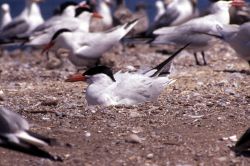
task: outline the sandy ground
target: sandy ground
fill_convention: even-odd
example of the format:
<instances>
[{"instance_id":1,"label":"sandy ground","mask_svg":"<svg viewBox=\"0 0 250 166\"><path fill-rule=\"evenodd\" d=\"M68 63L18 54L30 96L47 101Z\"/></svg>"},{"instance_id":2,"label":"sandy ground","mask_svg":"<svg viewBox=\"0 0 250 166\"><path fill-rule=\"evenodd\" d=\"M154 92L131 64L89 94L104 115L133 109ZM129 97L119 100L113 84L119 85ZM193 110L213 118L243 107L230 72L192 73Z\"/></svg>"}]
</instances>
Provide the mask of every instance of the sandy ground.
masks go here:
<instances>
[{"instance_id":1,"label":"sandy ground","mask_svg":"<svg viewBox=\"0 0 250 166\"><path fill-rule=\"evenodd\" d=\"M0 97L0 104L19 113L32 124L32 131L57 139L59 143L57 146L44 148L49 152L62 158L64 162L55 162L45 159L31 156L6 149L0 147L0 165L8 166L21 165L122 165L166 166L171 165L182 166L197 165L201 166L212 165L240 165L245 166L250 165L250 158L245 156L237 156L229 149L235 144L234 139L227 139L232 136L238 137L250 126L250 69L246 62L238 58L226 44L218 43L207 52L208 66L196 66L192 55L185 50L174 61L174 70L172 75L177 81L172 85L166 88L157 101L134 106L96 107L87 107L84 95L85 83L69 83L63 82L67 76L75 72L74 67L65 59L65 65L58 69L50 70L46 69L46 58L41 56L39 51L32 51L31 54L17 51L8 54L4 53L0 56L0 89L3 93ZM161 47L152 48L148 46L139 46L132 48L126 48L124 53L119 49L115 49L105 55L102 62L113 67L116 71L120 69L126 70L126 66L131 65L138 67L152 66L167 58L160 53Z\"/></svg>"}]
</instances>

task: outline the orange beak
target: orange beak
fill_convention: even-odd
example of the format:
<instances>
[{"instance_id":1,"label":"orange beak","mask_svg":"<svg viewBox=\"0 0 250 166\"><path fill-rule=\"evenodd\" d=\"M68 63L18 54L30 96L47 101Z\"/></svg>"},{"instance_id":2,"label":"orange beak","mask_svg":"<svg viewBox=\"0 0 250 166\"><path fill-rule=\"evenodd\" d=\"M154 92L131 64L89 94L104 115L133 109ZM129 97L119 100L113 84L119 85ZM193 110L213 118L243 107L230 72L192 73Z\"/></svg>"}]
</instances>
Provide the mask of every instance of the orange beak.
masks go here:
<instances>
[{"instance_id":1,"label":"orange beak","mask_svg":"<svg viewBox=\"0 0 250 166\"><path fill-rule=\"evenodd\" d=\"M92 14L92 17L100 19L104 18L99 14L100 13L95 12Z\"/></svg>"},{"instance_id":2,"label":"orange beak","mask_svg":"<svg viewBox=\"0 0 250 166\"><path fill-rule=\"evenodd\" d=\"M231 3L232 6L237 8L241 8L241 7L245 6L245 1L243 0L233 0Z\"/></svg>"},{"instance_id":3,"label":"orange beak","mask_svg":"<svg viewBox=\"0 0 250 166\"><path fill-rule=\"evenodd\" d=\"M41 54L45 54L44 53L49 51L55 44L55 43L51 41L49 44L45 45L44 49L43 49Z\"/></svg>"},{"instance_id":4,"label":"orange beak","mask_svg":"<svg viewBox=\"0 0 250 166\"><path fill-rule=\"evenodd\" d=\"M71 75L64 81L67 82L75 82L82 81L86 81L86 77L81 74L73 74L75 75Z\"/></svg>"}]
</instances>

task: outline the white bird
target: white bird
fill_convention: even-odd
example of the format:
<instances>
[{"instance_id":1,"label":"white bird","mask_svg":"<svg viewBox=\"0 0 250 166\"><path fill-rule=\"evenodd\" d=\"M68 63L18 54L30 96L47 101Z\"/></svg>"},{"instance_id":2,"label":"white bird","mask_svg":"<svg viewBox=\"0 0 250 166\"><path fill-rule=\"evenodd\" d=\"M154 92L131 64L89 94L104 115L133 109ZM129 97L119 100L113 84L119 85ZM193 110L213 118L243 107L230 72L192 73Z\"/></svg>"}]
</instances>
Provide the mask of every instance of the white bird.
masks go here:
<instances>
[{"instance_id":1,"label":"white bird","mask_svg":"<svg viewBox=\"0 0 250 166\"><path fill-rule=\"evenodd\" d=\"M69 59L72 63L78 67L92 66L98 62L103 53L109 50L123 38L133 27L137 24L138 20L135 20L120 26L118 26L106 32L97 32L93 33L85 32L73 32L68 29L62 29L56 32L52 38L51 42L47 46L43 51L43 53L47 51L53 46L55 51L61 48L65 48L65 49L69 50Z\"/></svg>"},{"instance_id":2,"label":"white bird","mask_svg":"<svg viewBox=\"0 0 250 166\"><path fill-rule=\"evenodd\" d=\"M74 6L70 5L64 9L68 10L67 11L74 12L74 15L67 16L59 16L55 18L53 18L47 21L43 24L37 27L29 36L29 42L26 43L26 45L40 47L46 45L51 39L54 33L63 28L66 28L72 31L89 32L90 21L92 17L103 18L97 13L96 13L86 5Z\"/></svg>"},{"instance_id":3,"label":"white bird","mask_svg":"<svg viewBox=\"0 0 250 166\"><path fill-rule=\"evenodd\" d=\"M217 31L216 29L217 25L223 26L225 24L229 24L230 18L229 13L229 9L231 5L234 5L234 3L230 1L219 1L214 4L213 5L213 9L212 7L213 14L208 15L203 17L193 19L185 23L178 26L168 27L161 28L153 32L157 36L152 43L155 44L164 44L183 45L183 44L191 42L190 49L194 52L196 63L197 65L201 65L198 60L196 52L201 52L203 57L204 65L208 64L206 63L204 51L210 47L211 42L213 38L210 36L202 34L202 33L206 33L210 32Z\"/></svg>"},{"instance_id":4,"label":"white bird","mask_svg":"<svg viewBox=\"0 0 250 166\"><path fill-rule=\"evenodd\" d=\"M148 101L152 101L157 99L166 86L172 84L175 80L168 78L169 71L171 62L178 54L180 52L190 44L187 44L172 55L166 60L160 64L153 68L149 70L142 73L137 72L133 73L126 72L124 73L120 71L114 74L111 69L105 66L97 66L88 70L82 75L75 75L71 76L66 80L67 82L86 81L89 85L86 91L86 99L89 105L103 105L107 106L112 105L118 105L122 104L129 105L134 105Z\"/></svg>"},{"instance_id":5,"label":"white bird","mask_svg":"<svg viewBox=\"0 0 250 166\"><path fill-rule=\"evenodd\" d=\"M8 4L6 3L5 3L1 5L1 17L0 30L5 26L8 24L12 21L12 18L10 12L10 8Z\"/></svg>"},{"instance_id":6,"label":"white bird","mask_svg":"<svg viewBox=\"0 0 250 166\"><path fill-rule=\"evenodd\" d=\"M43 157L47 157L52 159L56 159L48 153L40 149L39 148L39 147L51 145L55 140L53 140L29 131L29 123L18 114L7 109L1 106L0 107L0 146L20 151L22 152L31 153L31 155L37 155Z\"/></svg>"},{"instance_id":7,"label":"white bird","mask_svg":"<svg viewBox=\"0 0 250 166\"><path fill-rule=\"evenodd\" d=\"M42 0L26 0L26 6L20 15L13 19L13 21L8 24L4 27L3 28L0 35L2 36L0 37L5 39L8 38L16 38L28 35L31 32L38 26L44 22L44 20L41 14L40 8L39 7L37 3L41 1Z\"/></svg>"},{"instance_id":8,"label":"white bird","mask_svg":"<svg viewBox=\"0 0 250 166\"><path fill-rule=\"evenodd\" d=\"M103 30L107 30L107 29L112 27L113 23L113 18L111 8L111 4L112 6L111 0L100 0L97 11L98 11L98 13L104 18L101 20L104 26Z\"/></svg>"},{"instance_id":9,"label":"white bird","mask_svg":"<svg viewBox=\"0 0 250 166\"><path fill-rule=\"evenodd\" d=\"M148 31L148 34L150 34L156 29L167 26L174 26L179 25L197 16L198 14L197 6L197 2L194 0L172 0L167 6L164 13L163 14L159 13L160 16L156 16L160 18L156 19L151 26ZM160 8L162 8L161 3L160 1L156 3L158 4Z\"/></svg>"},{"instance_id":10,"label":"white bird","mask_svg":"<svg viewBox=\"0 0 250 166\"><path fill-rule=\"evenodd\" d=\"M250 66L250 51L249 53L250 47L250 22L246 23L245 23L240 26L236 25L225 25L221 27L218 26L218 34L210 34L228 43L236 52L238 56L247 61L249 61L248 62Z\"/></svg>"},{"instance_id":11,"label":"white bird","mask_svg":"<svg viewBox=\"0 0 250 166\"><path fill-rule=\"evenodd\" d=\"M166 7L166 6L163 0L157 0L156 2L155 0L155 5L157 12L156 10L156 14L154 18L154 22L155 22L165 13Z\"/></svg>"}]
</instances>

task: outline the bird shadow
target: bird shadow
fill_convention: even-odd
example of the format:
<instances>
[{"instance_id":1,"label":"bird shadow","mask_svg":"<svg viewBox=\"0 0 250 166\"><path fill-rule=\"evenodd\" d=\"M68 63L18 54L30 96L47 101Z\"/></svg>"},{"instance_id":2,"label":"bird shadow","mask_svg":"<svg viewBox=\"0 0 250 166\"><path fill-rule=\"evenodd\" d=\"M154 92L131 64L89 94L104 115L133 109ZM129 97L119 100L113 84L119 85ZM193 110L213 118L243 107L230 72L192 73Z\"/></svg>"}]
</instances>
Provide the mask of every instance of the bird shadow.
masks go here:
<instances>
[{"instance_id":1,"label":"bird shadow","mask_svg":"<svg viewBox=\"0 0 250 166\"><path fill-rule=\"evenodd\" d=\"M28 146L30 147L22 146L18 145L20 144L10 143L4 143L6 144L1 144L0 147L1 147L11 150L27 154L29 155L38 157L48 159L53 161L57 161L62 162L63 160L62 158L58 156L54 156L49 153L46 151L39 148L35 146Z\"/></svg>"},{"instance_id":2,"label":"bird shadow","mask_svg":"<svg viewBox=\"0 0 250 166\"><path fill-rule=\"evenodd\" d=\"M233 150L238 158L239 157L241 156L250 158L250 151L249 150L247 151L241 151Z\"/></svg>"},{"instance_id":3,"label":"bird shadow","mask_svg":"<svg viewBox=\"0 0 250 166\"><path fill-rule=\"evenodd\" d=\"M250 75L250 70L215 70L215 72L219 72L232 73L238 73L248 75Z\"/></svg>"},{"instance_id":4,"label":"bird shadow","mask_svg":"<svg viewBox=\"0 0 250 166\"><path fill-rule=\"evenodd\" d=\"M242 149L236 146L232 146L234 147L230 147L230 150L234 151L236 156L239 157L241 156L250 158L250 149Z\"/></svg>"}]
</instances>

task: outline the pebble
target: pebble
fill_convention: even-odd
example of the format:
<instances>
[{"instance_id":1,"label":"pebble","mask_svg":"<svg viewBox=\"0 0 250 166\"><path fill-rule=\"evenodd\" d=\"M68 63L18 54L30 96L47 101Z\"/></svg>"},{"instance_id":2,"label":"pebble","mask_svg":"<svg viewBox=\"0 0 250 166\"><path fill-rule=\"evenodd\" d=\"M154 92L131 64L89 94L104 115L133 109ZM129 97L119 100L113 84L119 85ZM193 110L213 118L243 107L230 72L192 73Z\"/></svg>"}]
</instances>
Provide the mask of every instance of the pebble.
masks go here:
<instances>
[{"instance_id":1,"label":"pebble","mask_svg":"<svg viewBox=\"0 0 250 166\"><path fill-rule=\"evenodd\" d=\"M227 157L221 157L217 158L218 161L222 162L227 161Z\"/></svg>"},{"instance_id":2,"label":"pebble","mask_svg":"<svg viewBox=\"0 0 250 166\"><path fill-rule=\"evenodd\" d=\"M232 135L234 136L230 136L229 139L229 140L233 142L237 142L237 140L238 140L236 135Z\"/></svg>"},{"instance_id":3,"label":"pebble","mask_svg":"<svg viewBox=\"0 0 250 166\"><path fill-rule=\"evenodd\" d=\"M88 137L92 136L91 135L91 133L89 132L85 132L85 136Z\"/></svg>"},{"instance_id":4,"label":"pebble","mask_svg":"<svg viewBox=\"0 0 250 166\"><path fill-rule=\"evenodd\" d=\"M154 155L153 153L149 153L149 155L148 153L146 157L148 158L146 159L151 159L155 156Z\"/></svg>"},{"instance_id":5,"label":"pebble","mask_svg":"<svg viewBox=\"0 0 250 166\"><path fill-rule=\"evenodd\" d=\"M55 97L47 97L49 98L45 98L41 103L41 105L46 106L56 106L58 103L59 102L57 98Z\"/></svg>"},{"instance_id":6,"label":"pebble","mask_svg":"<svg viewBox=\"0 0 250 166\"><path fill-rule=\"evenodd\" d=\"M140 117L140 114L136 111L130 111L129 116L132 118Z\"/></svg>"},{"instance_id":7,"label":"pebble","mask_svg":"<svg viewBox=\"0 0 250 166\"><path fill-rule=\"evenodd\" d=\"M126 139L127 142L132 143L142 143L142 137L141 139L138 135L134 134L130 134Z\"/></svg>"},{"instance_id":8,"label":"pebble","mask_svg":"<svg viewBox=\"0 0 250 166\"><path fill-rule=\"evenodd\" d=\"M4 101L5 95L3 91L1 89L0 91L0 101Z\"/></svg>"}]
</instances>

